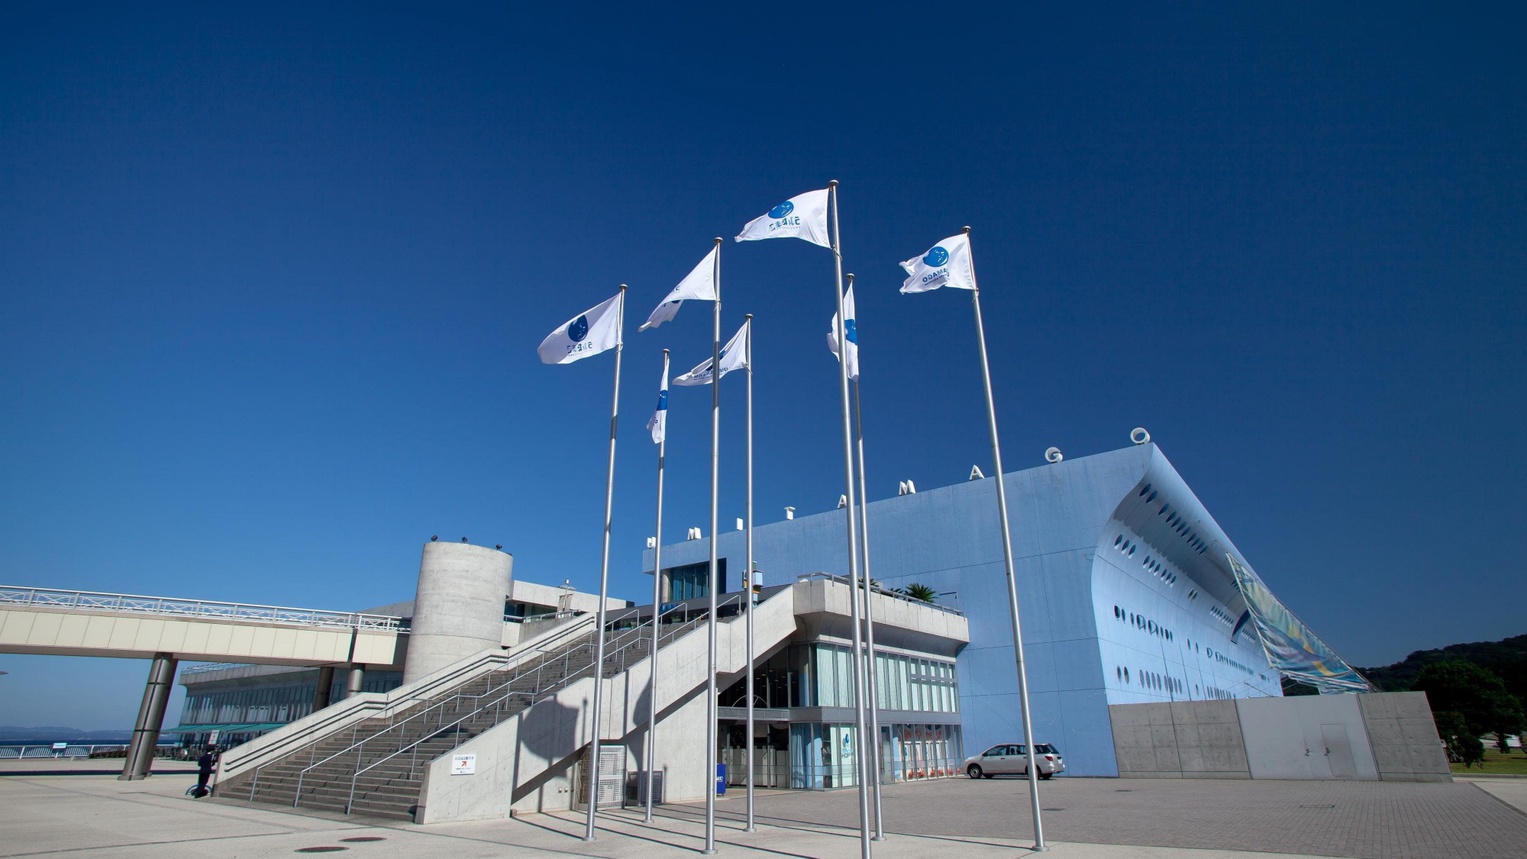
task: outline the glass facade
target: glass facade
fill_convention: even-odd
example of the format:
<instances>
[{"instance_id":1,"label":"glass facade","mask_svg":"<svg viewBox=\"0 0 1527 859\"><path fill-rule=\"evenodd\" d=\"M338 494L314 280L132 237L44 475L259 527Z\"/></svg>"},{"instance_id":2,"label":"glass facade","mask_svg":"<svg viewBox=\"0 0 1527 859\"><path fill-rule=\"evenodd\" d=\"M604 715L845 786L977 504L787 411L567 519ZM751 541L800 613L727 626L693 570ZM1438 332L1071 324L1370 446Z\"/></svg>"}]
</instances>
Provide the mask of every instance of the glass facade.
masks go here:
<instances>
[{"instance_id":1,"label":"glass facade","mask_svg":"<svg viewBox=\"0 0 1527 859\"><path fill-rule=\"evenodd\" d=\"M195 726L202 730L226 730L233 726L271 726L297 720L311 714L318 672L307 670L263 677L258 685L206 684L213 688L195 689L188 685L180 722L184 726ZM401 685L402 673L397 671L367 671L362 684L362 692L387 692ZM344 698L347 678L343 669L335 672L329 699L336 702ZM270 727L240 732L257 735Z\"/></svg>"},{"instance_id":2,"label":"glass facade","mask_svg":"<svg viewBox=\"0 0 1527 859\"><path fill-rule=\"evenodd\" d=\"M665 602L681 602L687 600L708 597L709 561L666 569L664 573L667 581ZM717 572L718 578L723 584L719 592L726 593L726 558L719 558Z\"/></svg>"},{"instance_id":3,"label":"glass facade","mask_svg":"<svg viewBox=\"0 0 1527 859\"><path fill-rule=\"evenodd\" d=\"M769 760L780 754L788 760L788 786L798 789L829 789L858 786L859 743L851 713L845 721L840 712L854 707L851 647L829 642L792 644L756 668L754 706L791 710L787 738L776 733L755 738L752 745L755 756ZM963 757L957 681L953 661L881 651L876 656L880 726L881 773L883 784L956 775ZM721 731L721 761L741 760L744 731L738 729ZM740 681L721 693L721 707L745 707L745 686ZM741 777L729 772L730 781Z\"/></svg>"}]
</instances>

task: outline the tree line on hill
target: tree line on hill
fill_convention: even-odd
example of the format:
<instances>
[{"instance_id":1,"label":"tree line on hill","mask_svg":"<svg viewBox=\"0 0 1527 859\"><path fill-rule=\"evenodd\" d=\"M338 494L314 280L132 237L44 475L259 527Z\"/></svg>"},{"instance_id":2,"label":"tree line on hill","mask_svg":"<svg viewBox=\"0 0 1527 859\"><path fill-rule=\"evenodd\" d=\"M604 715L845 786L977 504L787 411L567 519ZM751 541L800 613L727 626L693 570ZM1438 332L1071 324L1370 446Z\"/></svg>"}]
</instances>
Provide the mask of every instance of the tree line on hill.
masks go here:
<instances>
[{"instance_id":1,"label":"tree line on hill","mask_svg":"<svg viewBox=\"0 0 1527 859\"><path fill-rule=\"evenodd\" d=\"M1453 756L1470 765L1483 760L1483 744L1480 738L1492 734L1500 751L1508 752L1507 737L1527 731L1527 634L1498 641L1455 644L1439 649L1413 652L1402 661L1386 667L1358 669L1379 691L1423 691L1427 696L1438 730Z\"/></svg>"}]
</instances>

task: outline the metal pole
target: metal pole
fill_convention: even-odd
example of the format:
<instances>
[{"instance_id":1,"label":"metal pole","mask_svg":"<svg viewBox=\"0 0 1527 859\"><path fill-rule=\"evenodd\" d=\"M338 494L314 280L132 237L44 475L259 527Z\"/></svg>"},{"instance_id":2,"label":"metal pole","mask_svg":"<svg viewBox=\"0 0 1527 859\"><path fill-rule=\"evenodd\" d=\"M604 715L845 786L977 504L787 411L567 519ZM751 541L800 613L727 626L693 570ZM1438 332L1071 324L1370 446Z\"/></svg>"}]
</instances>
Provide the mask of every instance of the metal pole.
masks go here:
<instances>
[{"instance_id":1,"label":"metal pole","mask_svg":"<svg viewBox=\"0 0 1527 859\"><path fill-rule=\"evenodd\" d=\"M984 330L979 300L979 291L975 281L972 254L972 298L995 471L995 482L1000 524L1000 529L1012 624L1024 741L1026 746L1028 778L1035 837L1035 852L1041 852L1049 850L1044 841L1039 797L1034 738L1030 710L1013 554L1004 478ZM968 239L970 226L962 228Z\"/></svg>"},{"instance_id":2,"label":"metal pole","mask_svg":"<svg viewBox=\"0 0 1527 859\"><path fill-rule=\"evenodd\" d=\"M747 558L743 561L745 570L742 594L747 602L748 624L748 734L744 741L748 775L748 825L743 832L758 832L753 817L753 313L747 316L748 337L747 348L748 371L747 494L748 498L747 509L748 525L747 540Z\"/></svg>"},{"instance_id":3,"label":"metal pole","mask_svg":"<svg viewBox=\"0 0 1527 859\"><path fill-rule=\"evenodd\" d=\"M708 655L707 692L705 846L702 853L709 855L716 853L715 841L717 729L717 688L716 679L718 652L717 609L717 591L721 584L718 578L718 547L717 542L719 467L719 378L721 294L719 252L723 239L717 236L714 240L716 247L713 275L716 298L713 310L713 358L711 366L712 402L711 504L710 509Z\"/></svg>"},{"instance_id":4,"label":"metal pole","mask_svg":"<svg viewBox=\"0 0 1527 859\"><path fill-rule=\"evenodd\" d=\"M852 632L851 664L855 698L856 740L861 776L857 778L860 821L861 859L871 859L871 837L869 831L869 791L862 776L866 731L864 681L862 668L860 602L858 596L859 583L857 530L854 513L855 499L854 464L847 360L839 360L845 477L846 515ZM837 203L837 180L829 181L835 269L836 334L839 344L846 344L843 298L843 279L840 226ZM840 350L846 354L846 345L840 345Z\"/></svg>"},{"instance_id":5,"label":"metal pole","mask_svg":"<svg viewBox=\"0 0 1527 859\"><path fill-rule=\"evenodd\" d=\"M647 763L645 813L644 822L651 823L653 819L654 770L656 765L655 738L657 715L656 683L661 609L661 565L662 525L666 430L658 448L657 507L654 546L654 584L652 645L649 660L649 685L648 689L649 719L647 738ZM668 349L663 349L663 380L666 392L669 374L670 353Z\"/></svg>"},{"instance_id":6,"label":"metal pole","mask_svg":"<svg viewBox=\"0 0 1527 859\"><path fill-rule=\"evenodd\" d=\"M867 499L864 458L863 427L859 380L855 378L853 386L859 494L860 538L863 559L866 642L866 669L869 715L870 742L865 744L869 776L872 785L875 833L874 840L883 842L884 834L881 795L881 759L878 714L878 678L875 661L874 622L872 603L873 588L871 575L867 515ZM850 288L853 276L849 274Z\"/></svg>"},{"instance_id":7,"label":"metal pole","mask_svg":"<svg viewBox=\"0 0 1527 859\"><path fill-rule=\"evenodd\" d=\"M613 497L613 481L615 461L621 362L623 347L624 296L627 285L620 284L620 307L617 326L619 334L616 348L608 463L599 602L596 615L596 648L594 664L594 687L592 701L591 758L588 775L588 800L584 841L595 841L595 821L598 803L598 778L601 734L604 637Z\"/></svg>"},{"instance_id":8,"label":"metal pole","mask_svg":"<svg viewBox=\"0 0 1527 859\"><path fill-rule=\"evenodd\" d=\"M747 314L745 324L749 327L746 345L747 376L746 387L746 498L745 513L746 517L744 590L746 621L746 642L747 648L745 765L746 771L746 832L755 832L755 781L753 745L754 739L754 647L753 572L754 563L753 548L753 385L751 314Z\"/></svg>"}]
</instances>

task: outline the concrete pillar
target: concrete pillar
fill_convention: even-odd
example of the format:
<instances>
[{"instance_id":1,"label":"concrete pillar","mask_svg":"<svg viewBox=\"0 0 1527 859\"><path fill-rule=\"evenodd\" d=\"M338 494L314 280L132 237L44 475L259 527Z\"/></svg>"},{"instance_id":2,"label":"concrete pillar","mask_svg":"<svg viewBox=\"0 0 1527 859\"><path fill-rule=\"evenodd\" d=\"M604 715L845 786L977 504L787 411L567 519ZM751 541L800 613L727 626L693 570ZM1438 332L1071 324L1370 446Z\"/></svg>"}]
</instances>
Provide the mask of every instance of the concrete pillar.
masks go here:
<instances>
[{"instance_id":1,"label":"concrete pillar","mask_svg":"<svg viewBox=\"0 0 1527 859\"><path fill-rule=\"evenodd\" d=\"M157 653L153 658L144 695L136 722L120 780L144 779L150 775L154 754L178 663L171 653Z\"/></svg>"},{"instance_id":2,"label":"concrete pillar","mask_svg":"<svg viewBox=\"0 0 1527 859\"><path fill-rule=\"evenodd\" d=\"M318 669L317 683L311 711L316 713L331 703L331 691L333 682L334 666L323 666Z\"/></svg>"},{"instance_id":3,"label":"concrete pillar","mask_svg":"<svg viewBox=\"0 0 1527 859\"><path fill-rule=\"evenodd\" d=\"M403 679L405 684L429 675L447 666L488 649L502 647L504 605L509 591L512 574L512 556L502 551L463 543L430 542L424 545Z\"/></svg>"},{"instance_id":4,"label":"concrete pillar","mask_svg":"<svg viewBox=\"0 0 1527 859\"><path fill-rule=\"evenodd\" d=\"M363 664L352 664L349 670L345 697L350 698L362 692L363 686L365 669Z\"/></svg>"}]
</instances>

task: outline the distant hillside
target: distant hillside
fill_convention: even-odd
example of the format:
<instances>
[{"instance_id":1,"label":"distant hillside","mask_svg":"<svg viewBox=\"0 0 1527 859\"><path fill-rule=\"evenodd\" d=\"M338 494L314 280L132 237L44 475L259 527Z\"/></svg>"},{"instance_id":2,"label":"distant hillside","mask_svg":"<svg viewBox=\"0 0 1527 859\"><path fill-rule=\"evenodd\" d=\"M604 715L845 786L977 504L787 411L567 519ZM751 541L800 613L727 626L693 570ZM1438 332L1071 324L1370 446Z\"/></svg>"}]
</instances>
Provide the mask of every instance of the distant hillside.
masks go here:
<instances>
[{"instance_id":1,"label":"distant hillside","mask_svg":"<svg viewBox=\"0 0 1527 859\"><path fill-rule=\"evenodd\" d=\"M1460 643L1438 649L1413 652L1402 661L1389 666L1358 669L1382 691L1406 691L1411 688L1421 670L1427 665L1452 660L1466 661L1494 672L1503 679L1508 690L1527 705L1527 634L1493 642Z\"/></svg>"}]
</instances>

